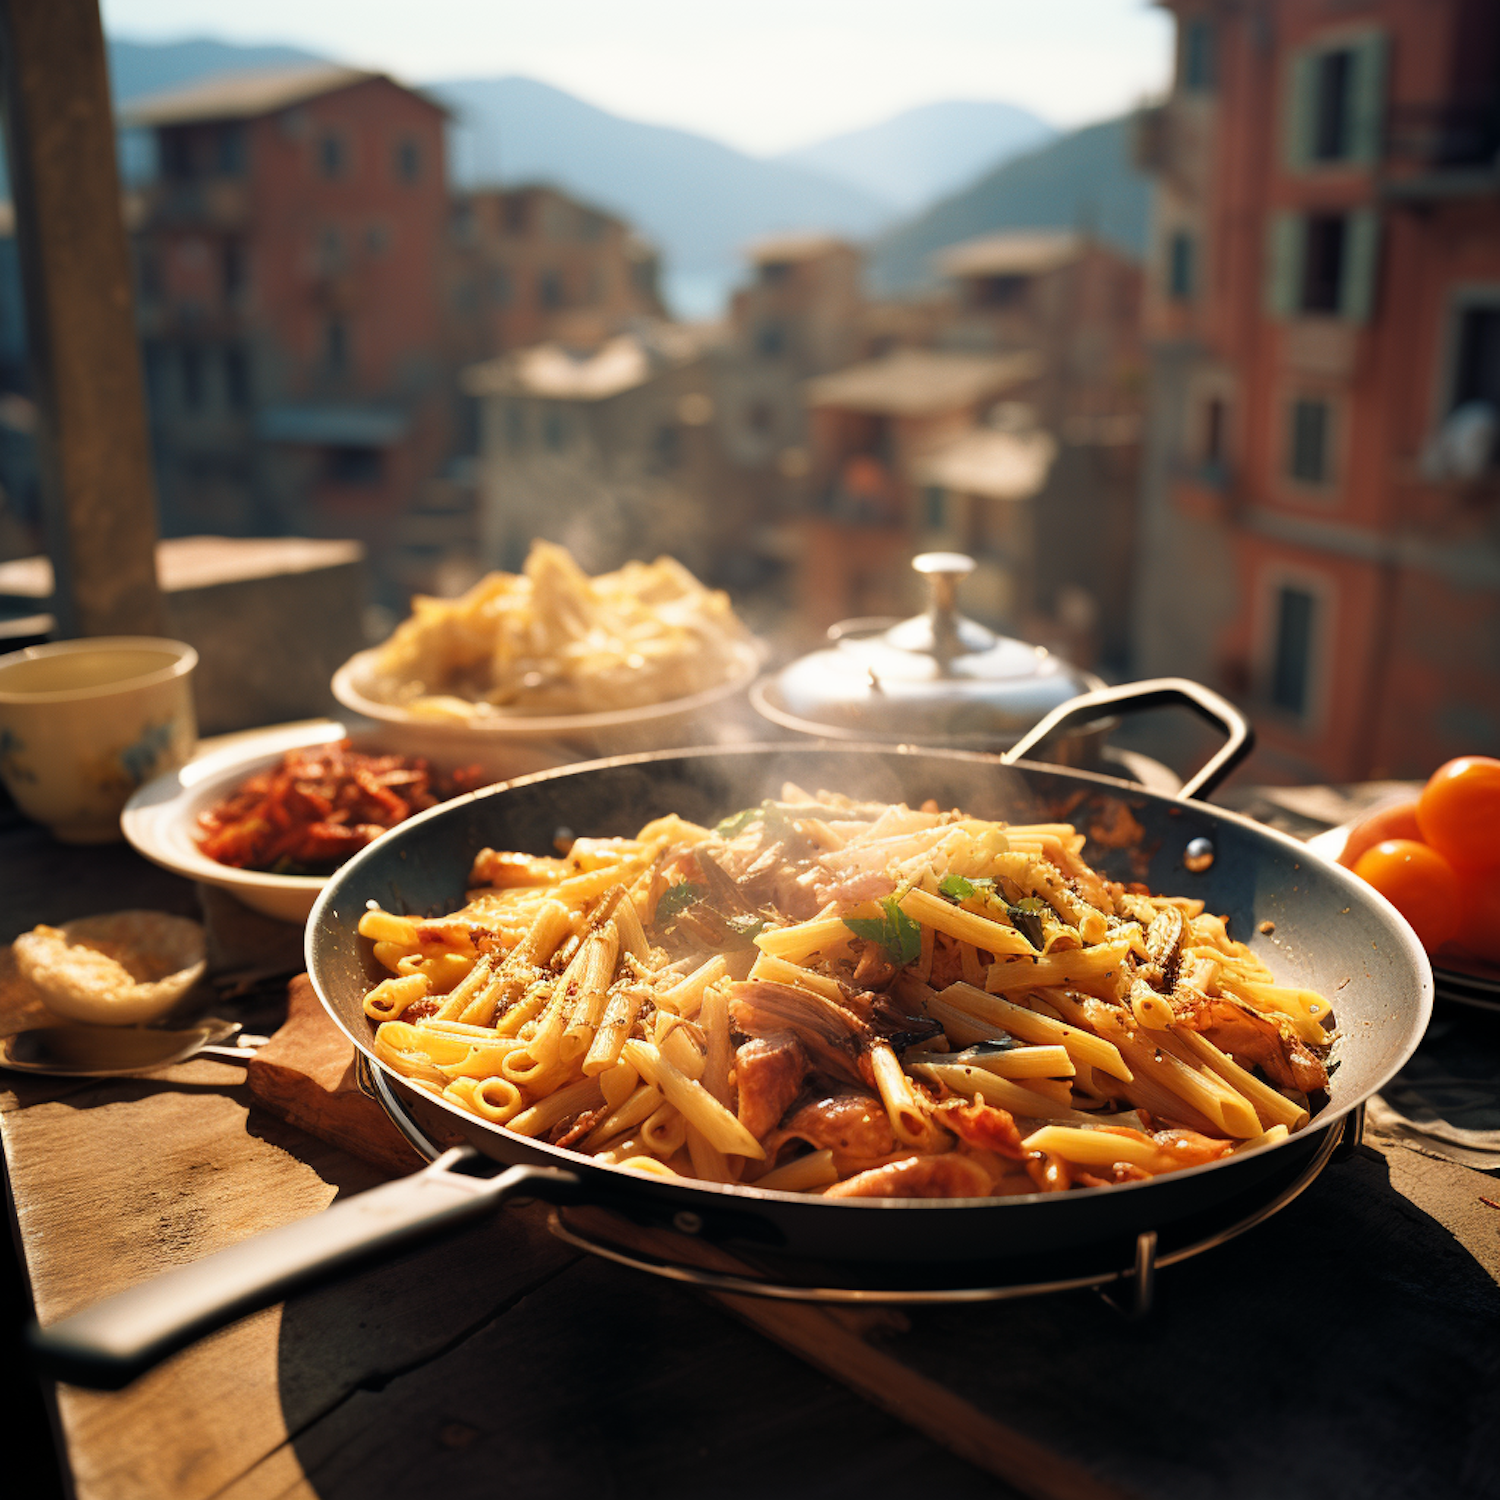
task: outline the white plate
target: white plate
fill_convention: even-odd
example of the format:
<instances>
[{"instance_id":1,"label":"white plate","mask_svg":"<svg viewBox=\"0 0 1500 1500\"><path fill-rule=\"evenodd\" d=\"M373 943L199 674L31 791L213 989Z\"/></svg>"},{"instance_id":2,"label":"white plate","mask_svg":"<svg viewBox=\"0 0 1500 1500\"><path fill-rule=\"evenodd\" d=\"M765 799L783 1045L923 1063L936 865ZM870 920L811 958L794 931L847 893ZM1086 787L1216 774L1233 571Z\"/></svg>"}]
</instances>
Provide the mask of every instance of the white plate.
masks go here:
<instances>
[{"instance_id":1,"label":"white plate","mask_svg":"<svg viewBox=\"0 0 1500 1500\"><path fill-rule=\"evenodd\" d=\"M129 843L148 860L187 878L224 889L257 912L286 922L303 924L327 877L286 875L240 869L209 858L196 845L199 815L259 772L277 764L288 750L351 738L356 749L397 754L382 731L325 722L285 726L250 733L142 786L129 800L121 816L121 827ZM438 770L451 770L461 762L446 756L432 756Z\"/></svg>"}]
</instances>

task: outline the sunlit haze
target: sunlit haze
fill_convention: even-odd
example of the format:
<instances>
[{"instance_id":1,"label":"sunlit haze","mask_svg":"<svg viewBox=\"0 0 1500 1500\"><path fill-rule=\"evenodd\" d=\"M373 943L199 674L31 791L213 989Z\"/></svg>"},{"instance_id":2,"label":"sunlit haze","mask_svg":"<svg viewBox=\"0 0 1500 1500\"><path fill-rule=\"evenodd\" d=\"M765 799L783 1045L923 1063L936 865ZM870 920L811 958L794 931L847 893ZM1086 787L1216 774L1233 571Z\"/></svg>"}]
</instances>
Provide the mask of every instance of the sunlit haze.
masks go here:
<instances>
[{"instance_id":1,"label":"sunlit haze","mask_svg":"<svg viewBox=\"0 0 1500 1500\"><path fill-rule=\"evenodd\" d=\"M1024 106L1062 127L1115 114L1166 84L1171 37L1170 17L1139 0L929 0L918 8L903 0L764 0L752 7L683 0L551 0L545 5L504 0L427 0L418 6L351 0L260 0L253 6L228 8L219 0L103 0L104 21L112 36L158 42L208 36L240 43L281 42L392 73L412 82L520 73L536 77L625 116L691 129L755 153L774 153L879 120L915 105L946 99L997 99Z\"/></svg>"}]
</instances>

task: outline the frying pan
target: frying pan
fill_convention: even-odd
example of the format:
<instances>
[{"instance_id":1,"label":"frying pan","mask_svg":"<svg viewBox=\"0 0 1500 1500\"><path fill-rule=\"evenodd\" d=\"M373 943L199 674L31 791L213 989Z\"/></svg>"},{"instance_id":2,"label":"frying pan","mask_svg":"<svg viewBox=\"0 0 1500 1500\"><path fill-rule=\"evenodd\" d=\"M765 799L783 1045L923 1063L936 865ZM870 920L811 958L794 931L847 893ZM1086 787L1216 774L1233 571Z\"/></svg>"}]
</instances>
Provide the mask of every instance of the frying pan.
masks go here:
<instances>
[{"instance_id":1,"label":"frying pan","mask_svg":"<svg viewBox=\"0 0 1500 1500\"><path fill-rule=\"evenodd\" d=\"M1168 798L1111 778L1021 762L1018 756L1069 718L1112 709L1181 702L1228 729L1229 741L1184 791L1205 791L1248 751L1249 728L1231 706L1194 684L1170 679L1085 695L1052 714L1005 759L967 752L884 747L769 745L626 756L536 775L460 798L413 818L361 852L329 882L308 920L308 971L329 1014L385 1079L468 1141L421 1171L151 1281L33 1334L33 1346L50 1372L76 1383L115 1388L193 1339L312 1281L469 1221L514 1196L594 1204L730 1246L888 1267L964 1263L985 1268L1073 1257L1084 1247L1130 1246L1144 1230L1166 1231L1286 1179L1287 1171L1329 1147L1326 1132L1392 1076L1416 1048L1431 1012L1432 978L1426 957L1404 920L1366 884L1278 833L1188 797ZM671 811L708 824L779 789L784 780L873 800L925 801L1013 821L1068 817L1091 835L1085 857L1116 878L1146 881L1155 891L1199 897L1264 958L1279 978L1329 995L1340 1030L1328 1100L1306 1129L1275 1145L1143 1182L990 1200L835 1200L718 1184L654 1179L511 1133L412 1088L373 1057L362 996L383 973L355 927L367 905L425 915L458 909L473 856L487 846L547 853L561 831L629 835L651 818Z\"/></svg>"}]
</instances>

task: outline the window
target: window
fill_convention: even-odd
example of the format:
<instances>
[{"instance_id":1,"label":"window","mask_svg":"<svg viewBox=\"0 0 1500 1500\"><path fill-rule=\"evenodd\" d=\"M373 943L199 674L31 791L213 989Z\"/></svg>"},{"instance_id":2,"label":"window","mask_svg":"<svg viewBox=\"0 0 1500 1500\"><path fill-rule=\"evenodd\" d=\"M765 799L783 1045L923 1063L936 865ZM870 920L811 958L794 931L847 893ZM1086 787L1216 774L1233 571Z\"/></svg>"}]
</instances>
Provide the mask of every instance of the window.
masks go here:
<instances>
[{"instance_id":1,"label":"window","mask_svg":"<svg viewBox=\"0 0 1500 1500\"><path fill-rule=\"evenodd\" d=\"M1314 214L1307 217L1305 225L1305 243L1300 304L1302 311L1314 313L1336 313L1341 309L1345 260L1346 222L1344 215Z\"/></svg>"},{"instance_id":2,"label":"window","mask_svg":"<svg viewBox=\"0 0 1500 1500\"><path fill-rule=\"evenodd\" d=\"M420 145L416 139L408 136L403 138L397 143L394 153L394 172L398 180L408 183L415 183L421 179L422 157Z\"/></svg>"},{"instance_id":3,"label":"window","mask_svg":"<svg viewBox=\"0 0 1500 1500\"><path fill-rule=\"evenodd\" d=\"M1343 33L1336 41L1300 50L1291 56L1283 108L1284 155L1288 168L1296 173L1331 165L1373 165L1380 159L1386 102L1387 38L1382 32L1370 31L1356 34Z\"/></svg>"},{"instance_id":4,"label":"window","mask_svg":"<svg viewBox=\"0 0 1500 1500\"><path fill-rule=\"evenodd\" d=\"M147 398L153 415L160 415L167 401L168 372L169 368L167 352L161 343L155 340L148 340L143 345L143 352Z\"/></svg>"},{"instance_id":5,"label":"window","mask_svg":"<svg viewBox=\"0 0 1500 1500\"><path fill-rule=\"evenodd\" d=\"M1225 399L1214 395L1206 401L1203 410L1202 458L1205 469L1218 472L1224 467L1227 455L1226 433L1227 409Z\"/></svg>"},{"instance_id":6,"label":"window","mask_svg":"<svg viewBox=\"0 0 1500 1500\"><path fill-rule=\"evenodd\" d=\"M506 404L505 411L506 441L512 450L519 450L525 447L527 434L526 427L526 412L521 403L513 401Z\"/></svg>"},{"instance_id":7,"label":"window","mask_svg":"<svg viewBox=\"0 0 1500 1500\"><path fill-rule=\"evenodd\" d=\"M380 483L383 473L382 453L379 449L365 446L341 446L328 449L325 455L325 478L332 483L352 485L375 485Z\"/></svg>"},{"instance_id":8,"label":"window","mask_svg":"<svg viewBox=\"0 0 1500 1500\"><path fill-rule=\"evenodd\" d=\"M1295 587L1282 587L1277 591L1274 641L1270 687L1271 701L1275 706L1300 717L1306 713L1311 672L1311 654L1316 607L1316 601L1311 593Z\"/></svg>"},{"instance_id":9,"label":"window","mask_svg":"<svg viewBox=\"0 0 1500 1500\"><path fill-rule=\"evenodd\" d=\"M181 374L183 407L190 412L198 412L203 408L205 395L202 353L198 347L190 345L181 350Z\"/></svg>"},{"instance_id":10,"label":"window","mask_svg":"<svg viewBox=\"0 0 1500 1500\"><path fill-rule=\"evenodd\" d=\"M512 302L513 292L511 277L504 268L493 268L490 273L489 286L491 300L498 306L507 306Z\"/></svg>"},{"instance_id":11,"label":"window","mask_svg":"<svg viewBox=\"0 0 1500 1500\"><path fill-rule=\"evenodd\" d=\"M229 301L235 298L244 290L246 279L244 245L237 239L231 238L224 241L222 248L221 274L224 298Z\"/></svg>"},{"instance_id":12,"label":"window","mask_svg":"<svg viewBox=\"0 0 1500 1500\"><path fill-rule=\"evenodd\" d=\"M1199 17L1182 22L1179 58L1179 86L1186 92L1207 92L1213 90L1215 83L1214 30L1212 21Z\"/></svg>"},{"instance_id":13,"label":"window","mask_svg":"<svg viewBox=\"0 0 1500 1500\"><path fill-rule=\"evenodd\" d=\"M231 408L236 411L245 411L251 406L251 396L249 366L246 352L242 346L234 345L226 349L224 355L224 377L226 397Z\"/></svg>"},{"instance_id":14,"label":"window","mask_svg":"<svg viewBox=\"0 0 1500 1500\"><path fill-rule=\"evenodd\" d=\"M793 269L792 263L785 261L770 261L762 264L760 268L760 280L763 285L772 286L782 284L790 279Z\"/></svg>"},{"instance_id":15,"label":"window","mask_svg":"<svg viewBox=\"0 0 1500 1500\"><path fill-rule=\"evenodd\" d=\"M1349 157L1351 144L1350 95L1355 55L1348 49L1326 51L1315 58L1313 69L1312 129L1310 147L1313 160L1321 162L1343 161Z\"/></svg>"},{"instance_id":16,"label":"window","mask_svg":"<svg viewBox=\"0 0 1500 1500\"><path fill-rule=\"evenodd\" d=\"M1176 231L1170 236L1168 248L1168 266L1167 285L1168 295L1174 300L1183 301L1191 298L1193 286L1193 239L1186 231Z\"/></svg>"},{"instance_id":17,"label":"window","mask_svg":"<svg viewBox=\"0 0 1500 1500\"><path fill-rule=\"evenodd\" d=\"M931 532L942 532L946 526L946 491L942 486L925 486L923 492L923 521L925 529Z\"/></svg>"},{"instance_id":18,"label":"window","mask_svg":"<svg viewBox=\"0 0 1500 1500\"><path fill-rule=\"evenodd\" d=\"M680 431L676 425L662 424L656 431L653 443L653 456L656 469L660 472L670 472L678 467L681 459Z\"/></svg>"},{"instance_id":19,"label":"window","mask_svg":"<svg viewBox=\"0 0 1500 1500\"><path fill-rule=\"evenodd\" d=\"M1469 307L1463 311L1458 330L1456 367L1451 403L1453 409L1470 402L1483 401L1500 410L1500 306Z\"/></svg>"},{"instance_id":20,"label":"window","mask_svg":"<svg viewBox=\"0 0 1500 1500\"><path fill-rule=\"evenodd\" d=\"M529 216L527 200L517 195L505 198L503 219L505 231L514 234L525 234L529 226Z\"/></svg>"},{"instance_id":21,"label":"window","mask_svg":"<svg viewBox=\"0 0 1500 1500\"><path fill-rule=\"evenodd\" d=\"M544 446L551 451L561 451L567 444L569 436L569 424L565 413L555 407L549 407L544 411L542 423L542 437Z\"/></svg>"},{"instance_id":22,"label":"window","mask_svg":"<svg viewBox=\"0 0 1500 1500\"><path fill-rule=\"evenodd\" d=\"M1292 403L1290 415L1290 438L1288 460L1288 472L1291 478L1305 484L1320 485L1325 484L1330 476L1328 444L1330 421L1329 405L1321 399L1299 398Z\"/></svg>"},{"instance_id":23,"label":"window","mask_svg":"<svg viewBox=\"0 0 1500 1500\"><path fill-rule=\"evenodd\" d=\"M139 295L144 304L153 304L163 297L162 273L160 258L153 247L142 245L137 248L137 263Z\"/></svg>"},{"instance_id":24,"label":"window","mask_svg":"<svg viewBox=\"0 0 1500 1500\"><path fill-rule=\"evenodd\" d=\"M786 337L784 327L778 322L767 320L758 325L755 336L756 351L761 357L772 358L780 356L786 349Z\"/></svg>"},{"instance_id":25,"label":"window","mask_svg":"<svg viewBox=\"0 0 1500 1500\"><path fill-rule=\"evenodd\" d=\"M1308 314L1339 317L1354 323L1366 323L1372 314L1377 282L1380 221L1372 210L1359 210L1346 214L1277 214L1271 219L1266 265L1266 296L1269 309L1276 317L1293 318Z\"/></svg>"},{"instance_id":26,"label":"window","mask_svg":"<svg viewBox=\"0 0 1500 1500\"><path fill-rule=\"evenodd\" d=\"M191 133L185 129L168 129L158 133L161 172L169 179L184 180L194 176L194 166Z\"/></svg>"},{"instance_id":27,"label":"window","mask_svg":"<svg viewBox=\"0 0 1500 1500\"><path fill-rule=\"evenodd\" d=\"M556 310L564 307L564 293L561 278L555 271L543 271L539 278L539 300L543 309Z\"/></svg>"},{"instance_id":28,"label":"window","mask_svg":"<svg viewBox=\"0 0 1500 1500\"><path fill-rule=\"evenodd\" d=\"M982 307L1001 307L1013 305L1021 301L1030 283L1030 277L1013 274L1004 274L974 278L971 283L971 298L974 305Z\"/></svg>"},{"instance_id":29,"label":"window","mask_svg":"<svg viewBox=\"0 0 1500 1500\"><path fill-rule=\"evenodd\" d=\"M318 143L318 162L321 175L330 180L343 177L347 169L347 154L344 141L339 135L330 133L323 136Z\"/></svg>"},{"instance_id":30,"label":"window","mask_svg":"<svg viewBox=\"0 0 1500 1500\"><path fill-rule=\"evenodd\" d=\"M236 123L221 125L217 133L217 169L220 174L233 177L244 175L247 167L247 137L243 125Z\"/></svg>"},{"instance_id":31,"label":"window","mask_svg":"<svg viewBox=\"0 0 1500 1500\"><path fill-rule=\"evenodd\" d=\"M364 239L367 253L373 256L383 256L390 247L391 235L388 226L382 223L373 223L366 227Z\"/></svg>"},{"instance_id":32,"label":"window","mask_svg":"<svg viewBox=\"0 0 1500 1500\"><path fill-rule=\"evenodd\" d=\"M317 251L317 259L320 270L325 274L334 274L342 268L344 259L344 244L342 232L337 226L326 226L319 232Z\"/></svg>"},{"instance_id":33,"label":"window","mask_svg":"<svg viewBox=\"0 0 1500 1500\"><path fill-rule=\"evenodd\" d=\"M347 373L349 364L349 342L347 325L341 318L330 318L325 328L324 351L325 372L331 377L341 377Z\"/></svg>"},{"instance_id":34,"label":"window","mask_svg":"<svg viewBox=\"0 0 1500 1500\"><path fill-rule=\"evenodd\" d=\"M775 413L771 404L763 399L751 402L746 410L745 421L750 431L758 436L768 437L775 427Z\"/></svg>"}]
</instances>

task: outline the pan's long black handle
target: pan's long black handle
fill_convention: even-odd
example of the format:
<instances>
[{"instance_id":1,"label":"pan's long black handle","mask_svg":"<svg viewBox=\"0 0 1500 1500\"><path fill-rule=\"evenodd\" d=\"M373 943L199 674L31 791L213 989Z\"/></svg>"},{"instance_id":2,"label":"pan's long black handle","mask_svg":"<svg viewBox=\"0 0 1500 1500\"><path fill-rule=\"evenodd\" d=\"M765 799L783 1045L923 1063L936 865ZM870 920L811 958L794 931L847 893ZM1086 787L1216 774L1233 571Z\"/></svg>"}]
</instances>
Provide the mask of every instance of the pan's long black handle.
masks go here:
<instances>
[{"instance_id":1,"label":"pan's long black handle","mask_svg":"<svg viewBox=\"0 0 1500 1500\"><path fill-rule=\"evenodd\" d=\"M1208 797L1250 753L1254 746L1254 731L1248 720L1227 700L1198 683L1182 678L1157 678L1081 694L1051 712L1002 757L1007 764L1018 760L1065 724L1079 718L1097 717L1100 709L1131 712L1171 706L1185 706L1226 734L1226 742L1182 788L1179 795L1185 798Z\"/></svg>"},{"instance_id":2,"label":"pan's long black handle","mask_svg":"<svg viewBox=\"0 0 1500 1500\"><path fill-rule=\"evenodd\" d=\"M44 1328L33 1326L28 1337L39 1367L52 1377L95 1389L117 1390L194 1340L315 1282L461 1226L495 1210L505 1199L524 1193L552 1198L572 1196L580 1180L569 1172L538 1166L516 1166L492 1176L474 1176L452 1169L484 1159L470 1147L449 1151L422 1171L339 1202L317 1214L266 1233L138 1285Z\"/></svg>"}]
</instances>

